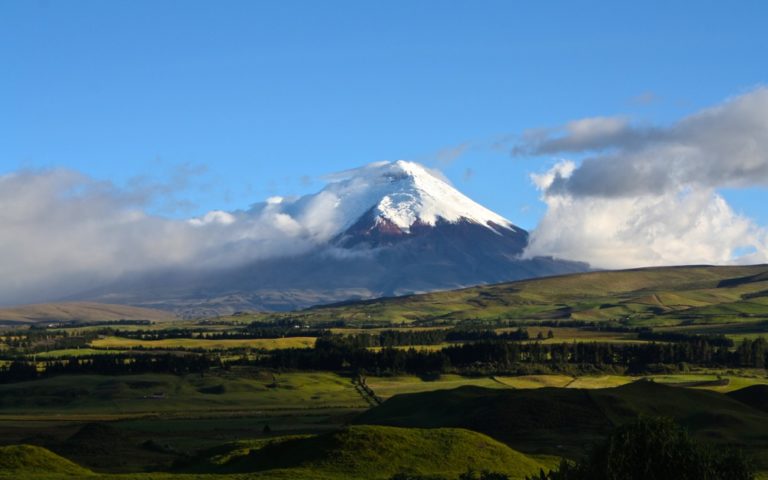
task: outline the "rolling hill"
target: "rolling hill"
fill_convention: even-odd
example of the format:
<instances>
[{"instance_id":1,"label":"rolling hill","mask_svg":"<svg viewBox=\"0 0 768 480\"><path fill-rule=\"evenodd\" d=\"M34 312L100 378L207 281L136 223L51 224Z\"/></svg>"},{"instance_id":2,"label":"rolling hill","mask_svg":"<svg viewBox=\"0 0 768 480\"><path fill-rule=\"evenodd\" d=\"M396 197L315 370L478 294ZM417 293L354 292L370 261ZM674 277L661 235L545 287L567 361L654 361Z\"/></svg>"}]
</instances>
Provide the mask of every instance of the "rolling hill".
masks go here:
<instances>
[{"instance_id":1,"label":"rolling hill","mask_svg":"<svg viewBox=\"0 0 768 480\"><path fill-rule=\"evenodd\" d=\"M232 445L230 449L216 448L209 457L181 470L198 473L230 473L261 472L266 475L291 471L297 476L307 474L308 478L387 479L398 473L418 475L437 475L454 478L471 468L475 470L485 469L508 474L512 479L520 479L538 472L544 465L482 434L462 429L449 428L427 429L357 425L339 431L312 437L295 438L259 444L255 448L240 444Z\"/></svg>"},{"instance_id":2,"label":"rolling hill","mask_svg":"<svg viewBox=\"0 0 768 480\"><path fill-rule=\"evenodd\" d=\"M590 322L616 321L628 325L663 326L696 324L751 323L765 329L762 323L768 320L768 265L749 266L698 266L664 267L581 273L481 286L457 290L328 305L284 314L261 314L259 318L291 318L309 322L344 320L349 323L399 323L414 324L468 321L496 321L501 320L524 321L563 321L576 320Z\"/></svg>"},{"instance_id":3,"label":"rolling hill","mask_svg":"<svg viewBox=\"0 0 768 480\"><path fill-rule=\"evenodd\" d=\"M64 476L86 476L92 474L90 471L41 447L29 445L10 445L8 446L0 446L0 476L13 476L17 478L38 478L49 475Z\"/></svg>"},{"instance_id":4,"label":"rolling hill","mask_svg":"<svg viewBox=\"0 0 768 480\"><path fill-rule=\"evenodd\" d=\"M0 308L0 324L67 322L98 322L128 320L147 320L160 322L174 320L176 316L169 312L152 309L120 305L90 302L64 302L60 303L35 304L8 308Z\"/></svg>"},{"instance_id":5,"label":"rolling hill","mask_svg":"<svg viewBox=\"0 0 768 480\"><path fill-rule=\"evenodd\" d=\"M647 381L638 381L621 387L591 390L547 388L525 390L491 389L476 387L461 387L456 389L401 395L390 398L381 405L361 414L354 423L423 428L464 428L483 433L525 453L544 453L556 455L577 456L584 453L584 449L605 435L613 428L641 415L670 417L687 428L698 438L719 445L737 445L755 452L764 452L768 447L768 414L736 399L738 395L731 396L697 389L669 386ZM768 467L768 459L762 458L761 467Z\"/></svg>"}]
</instances>

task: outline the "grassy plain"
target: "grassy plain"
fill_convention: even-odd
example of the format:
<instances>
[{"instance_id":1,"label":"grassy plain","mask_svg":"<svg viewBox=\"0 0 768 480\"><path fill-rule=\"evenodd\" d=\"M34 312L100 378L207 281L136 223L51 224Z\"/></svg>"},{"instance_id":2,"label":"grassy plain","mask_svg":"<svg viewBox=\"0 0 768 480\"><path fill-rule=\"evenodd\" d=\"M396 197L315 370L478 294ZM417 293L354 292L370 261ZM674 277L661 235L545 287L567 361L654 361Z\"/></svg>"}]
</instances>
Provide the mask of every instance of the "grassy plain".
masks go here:
<instances>
[{"instance_id":1,"label":"grassy plain","mask_svg":"<svg viewBox=\"0 0 768 480\"><path fill-rule=\"evenodd\" d=\"M36 353L31 356L38 359L51 359L67 357L77 357L97 355L110 355L119 353L123 350L112 350L88 348L72 348L68 349L62 349Z\"/></svg>"},{"instance_id":2,"label":"grassy plain","mask_svg":"<svg viewBox=\"0 0 768 480\"><path fill-rule=\"evenodd\" d=\"M285 348L312 348L316 341L316 337L297 337L254 339L214 339L180 338L153 340L141 340L121 337L110 336L99 338L91 342L91 346L96 348L121 349L141 348L148 349L202 349L209 350L246 349L244 348L271 350Z\"/></svg>"},{"instance_id":3,"label":"grassy plain","mask_svg":"<svg viewBox=\"0 0 768 480\"><path fill-rule=\"evenodd\" d=\"M274 374L257 370L235 369L211 374L176 376L168 374L152 374L119 376L85 375L65 375L32 381L0 385L0 420L5 415L16 415L26 413L42 414L49 412L59 415L70 414L91 414L128 415L165 413L185 415L190 413L241 412L288 409L335 408L361 408L365 405L349 379L333 373L319 372Z\"/></svg>"}]
</instances>

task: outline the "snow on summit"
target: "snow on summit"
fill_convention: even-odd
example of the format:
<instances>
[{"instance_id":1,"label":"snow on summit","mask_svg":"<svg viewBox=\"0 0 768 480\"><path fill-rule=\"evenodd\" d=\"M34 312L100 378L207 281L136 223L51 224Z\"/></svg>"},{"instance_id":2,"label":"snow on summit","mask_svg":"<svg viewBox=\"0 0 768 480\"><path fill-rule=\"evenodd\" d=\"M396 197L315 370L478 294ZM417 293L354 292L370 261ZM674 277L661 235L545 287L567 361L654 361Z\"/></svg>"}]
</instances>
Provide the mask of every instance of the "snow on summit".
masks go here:
<instances>
[{"instance_id":1,"label":"snow on summit","mask_svg":"<svg viewBox=\"0 0 768 480\"><path fill-rule=\"evenodd\" d=\"M339 199L336 207L344 218L344 227L348 227L366 213L372 209L377 221L385 221L391 223L404 232L408 232L415 223L433 226L441 219L453 223L463 220L479 224L491 229L499 227L515 230L511 222L468 198L453 187L440 174L414 162L400 160L395 162L382 162L372 164L337 175L338 180L329 184L319 195L330 194Z\"/></svg>"},{"instance_id":2,"label":"snow on summit","mask_svg":"<svg viewBox=\"0 0 768 480\"><path fill-rule=\"evenodd\" d=\"M327 176L328 183L320 192L299 197L271 197L265 201L254 205L247 211L224 212L214 211L188 221L188 225L217 227L217 232L226 230L239 241L279 241L284 237L288 240L310 241L301 248L308 248L312 245L325 243L342 234L358 222L371 220L391 233L393 229L409 234L414 226L434 226L441 222L455 223L466 222L476 224L498 233L519 231L510 221L473 201L458 191L439 173L414 162L400 160L393 162L379 162ZM209 234L212 242L216 240Z\"/></svg>"}]
</instances>

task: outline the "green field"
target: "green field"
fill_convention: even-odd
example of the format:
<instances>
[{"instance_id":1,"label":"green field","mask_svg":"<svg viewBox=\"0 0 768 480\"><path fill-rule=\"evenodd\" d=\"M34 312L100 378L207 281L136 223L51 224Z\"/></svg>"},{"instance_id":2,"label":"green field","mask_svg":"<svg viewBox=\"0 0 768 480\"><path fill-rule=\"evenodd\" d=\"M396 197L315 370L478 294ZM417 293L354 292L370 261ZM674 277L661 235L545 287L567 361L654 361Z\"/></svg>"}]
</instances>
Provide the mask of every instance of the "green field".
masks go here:
<instances>
[{"instance_id":1,"label":"green field","mask_svg":"<svg viewBox=\"0 0 768 480\"><path fill-rule=\"evenodd\" d=\"M66 357L76 357L96 355L113 355L121 352L123 350L94 349L93 348L78 348L74 349L63 349L37 353L31 356L38 359L52 359Z\"/></svg>"},{"instance_id":2,"label":"green field","mask_svg":"<svg viewBox=\"0 0 768 480\"><path fill-rule=\"evenodd\" d=\"M42 414L48 412L58 415L69 414L107 414L112 416L178 412L183 415L192 412L246 412L281 409L358 408L366 406L348 378L326 372L276 374L247 370L221 371L215 374L177 376L165 374L128 375L115 377L96 375L59 376L35 381L0 385L0 419L9 414L16 415L26 413Z\"/></svg>"},{"instance_id":3,"label":"green field","mask_svg":"<svg viewBox=\"0 0 768 480\"><path fill-rule=\"evenodd\" d=\"M381 377L366 376L366 382L378 396L385 399L399 394L446 390L462 386L475 386L489 388L531 389L549 387L585 389L597 389L621 386L641 379L652 380L658 383L673 385L683 385L694 388L725 393L754 385L768 385L768 378L763 371L743 371L735 375L724 373L712 373L653 375L638 377L619 375L574 376L553 374L541 375L474 377L465 377L457 375L444 375L433 378L424 378L408 375ZM726 380L726 385L714 385L719 380ZM701 382L699 386L690 386L689 384Z\"/></svg>"},{"instance_id":4,"label":"green field","mask_svg":"<svg viewBox=\"0 0 768 480\"><path fill-rule=\"evenodd\" d=\"M268 350L284 348L312 348L316 342L316 337L296 337L257 339L215 339L181 338L154 340L141 340L113 336L96 339L90 344L95 348L118 349L128 349L140 347L146 349L214 349L218 350L235 349L259 349Z\"/></svg>"}]
</instances>

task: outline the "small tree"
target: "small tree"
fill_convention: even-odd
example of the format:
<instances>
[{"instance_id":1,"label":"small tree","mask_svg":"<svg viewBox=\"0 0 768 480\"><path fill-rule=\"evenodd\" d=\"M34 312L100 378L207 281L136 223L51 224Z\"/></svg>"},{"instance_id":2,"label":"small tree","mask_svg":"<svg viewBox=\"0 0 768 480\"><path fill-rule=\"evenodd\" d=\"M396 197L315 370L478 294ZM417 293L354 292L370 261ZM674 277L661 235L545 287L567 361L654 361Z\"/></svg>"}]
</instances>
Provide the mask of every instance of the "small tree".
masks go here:
<instances>
[{"instance_id":1,"label":"small tree","mask_svg":"<svg viewBox=\"0 0 768 480\"><path fill-rule=\"evenodd\" d=\"M642 418L618 428L584 460L574 463L563 461L558 470L546 474L542 472L528 480L746 480L754 479L753 465L739 452L716 452L694 441L686 431L669 419L653 418Z\"/></svg>"}]
</instances>

